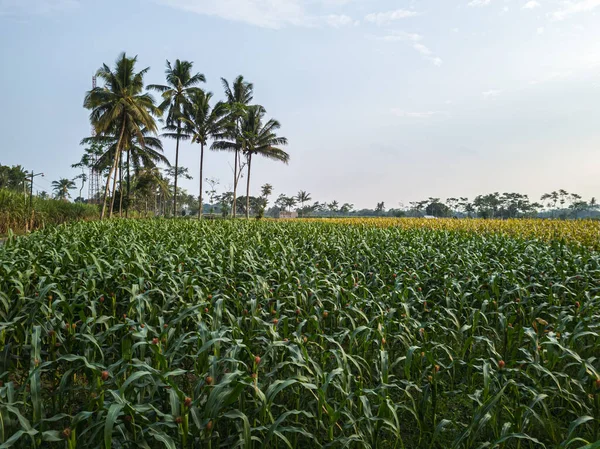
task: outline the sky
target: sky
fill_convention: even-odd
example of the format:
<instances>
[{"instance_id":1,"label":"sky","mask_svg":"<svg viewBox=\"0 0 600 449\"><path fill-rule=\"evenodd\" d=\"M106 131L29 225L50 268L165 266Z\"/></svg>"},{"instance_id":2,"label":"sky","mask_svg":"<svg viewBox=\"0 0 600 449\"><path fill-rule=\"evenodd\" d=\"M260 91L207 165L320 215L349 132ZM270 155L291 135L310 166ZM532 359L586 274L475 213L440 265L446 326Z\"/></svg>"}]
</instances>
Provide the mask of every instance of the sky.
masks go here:
<instances>
[{"instance_id":1,"label":"sky","mask_svg":"<svg viewBox=\"0 0 600 449\"><path fill-rule=\"evenodd\" d=\"M526 193L535 201L542 193L562 188L588 198L600 195L600 0L80 0L0 0L0 84L3 88L0 98L0 164L17 164L46 175L36 178L35 189L50 191L51 181L80 173L71 167L82 155L81 139L90 135L89 112L81 106L93 74L104 62L112 67L120 52L138 56L138 69L150 67L145 83L163 84L166 60L193 60L195 70L206 75L205 88L222 100L221 76L231 81L240 73L255 86L254 100L282 124L279 134L289 139L290 164L253 159L251 194L258 194L263 183L274 185L274 196L308 191L314 201L352 203L357 208L372 208L382 200L388 209L429 197L468 196L497 191ZM220 180L219 191L232 189L232 155L209 151L205 157L205 176ZM195 178L181 183L193 195L198 191L199 146L182 143L179 159ZM174 162L175 142L165 141L165 155Z\"/></svg>"}]
</instances>

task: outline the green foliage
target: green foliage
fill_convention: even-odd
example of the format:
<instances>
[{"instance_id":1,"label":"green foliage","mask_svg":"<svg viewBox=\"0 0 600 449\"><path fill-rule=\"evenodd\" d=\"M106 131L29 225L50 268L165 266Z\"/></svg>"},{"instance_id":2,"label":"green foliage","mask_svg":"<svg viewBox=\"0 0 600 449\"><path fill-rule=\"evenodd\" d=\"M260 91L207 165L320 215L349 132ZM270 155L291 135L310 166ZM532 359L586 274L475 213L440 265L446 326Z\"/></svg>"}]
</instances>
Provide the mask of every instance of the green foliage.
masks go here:
<instances>
[{"instance_id":1,"label":"green foliage","mask_svg":"<svg viewBox=\"0 0 600 449\"><path fill-rule=\"evenodd\" d=\"M24 184L26 181L28 175L22 166L18 165L14 166L6 166L0 164L0 189L7 189L19 191L23 191Z\"/></svg>"},{"instance_id":2,"label":"green foliage","mask_svg":"<svg viewBox=\"0 0 600 449\"><path fill-rule=\"evenodd\" d=\"M514 238L491 233L304 222L149 220L77 223L9 240L0 250L0 437L5 447L158 448L485 448L580 448L598 441L600 424L600 254L582 247Z\"/></svg>"},{"instance_id":3,"label":"green foliage","mask_svg":"<svg viewBox=\"0 0 600 449\"><path fill-rule=\"evenodd\" d=\"M32 208L29 207L29 197L23 194L0 188L0 235L6 234L11 230L18 233L27 230L34 230L43 228L49 225L56 225L77 220L89 220L98 218L98 208L94 205L75 203L53 199L44 199L34 196Z\"/></svg>"}]
</instances>

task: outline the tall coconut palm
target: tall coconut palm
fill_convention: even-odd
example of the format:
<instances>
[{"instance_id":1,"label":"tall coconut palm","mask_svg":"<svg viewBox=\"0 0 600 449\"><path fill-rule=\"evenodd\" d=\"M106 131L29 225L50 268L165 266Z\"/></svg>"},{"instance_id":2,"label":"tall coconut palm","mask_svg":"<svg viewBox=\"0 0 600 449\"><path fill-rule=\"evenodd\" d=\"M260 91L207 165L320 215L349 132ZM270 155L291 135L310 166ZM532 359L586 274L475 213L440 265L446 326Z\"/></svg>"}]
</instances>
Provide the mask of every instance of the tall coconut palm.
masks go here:
<instances>
[{"instance_id":1,"label":"tall coconut palm","mask_svg":"<svg viewBox=\"0 0 600 449\"><path fill-rule=\"evenodd\" d=\"M117 175L121 154L126 145L126 140L128 136L136 135L142 147L145 147L145 138L142 132L144 128L154 134L158 131L154 115L159 112L155 105L153 97L147 93L143 93L144 86L143 79L149 68L136 73L135 68L137 57L129 58L123 52L117 60L114 71L105 64L98 70L97 77L104 82L103 86L96 87L87 93L84 102L84 107L91 109L90 120L94 127L96 134L100 136L113 136L117 142L112 163L107 178L101 215L101 220L105 217L108 193L111 176L114 174L113 185L113 195L115 191ZM114 200L112 201L109 216L112 217Z\"/></svg>"},{"instance_id":2,"label":"tall coconut palm","mask_svg":"<svg viewBox=\"0 0 600 449\"><path fill-rule=\"evenodd\" d=\"M265 109L259 105L245 107L246 111L239 119L239 124L236 128L235 133L229 134L230 140L223 139L213 143L213 148L237 152L236 155L240 152L246 157L247 169L246 214L246 218L249 218L250 204L250 198L249 194L252 156L257 155L288 163L289 159L289 154L277 147L287 144L287 139L283 137L278 137L275 132L280 126L279 122L273 119L263 123ZM236 186L234 183L234 202L235 200Z\"/></svg>"},{"instance_id":3,"label":"tall coconut palm","mask_svg":"<svg viewBox=\"0 0 600 449\"><path fill-rule=\"evenodd\" d=\"M76 188L76 185L74 181L66 178L63 178L52 182L52 187L56 195L56 198L61 200L66 201L70 196L69 190Z\"/></svg>"},{"instance_id":4,"label":"tall coconut palm","mask_svg":"<svg viewBox=\"0 0 600 449\"><path fill-rule=\"evenodd\" d=\"M302 203L301 204L301 211L303 211L305 202L307 202L311 200L310 194L307 192L302 190L298 192L297 197L298 202Z\"/></svg>"},{"instance_id":5,"label":"tall coconut palm","mask_svg":"<svg viewBox=\"0 0 600 449\"><path fill-rule=\"evenodd\" d=\"M174 191L177 192L178 178L178 166L179 144L181 140L189 139L189 135L185 133L184 118L184 110L189 104L189 99L191 94L199 89L196 85L206 81L204 75L200 73L192 74L193 62L187 61L182 61L177 59L173 66L167 59L166 64L166 85L149 85L148 89L155 90L161 93L163 101L158 107L163 113L167 110L166 124L165 129L168 133L162 134L166 137L172 138L176 140L175 174L174 185ZM177 193L173 197L174 205L173 212L177 215Z\"/></svg>"},{"instance_id":6,"label":"tall coconut palm","mask_svg":"<svg viewBox=\"0 0 600 449\"><path fill-rule=\"evenodd\" d=\"M203 206L203 171L204 149L209 139L221 136L226 129L229 123L229 117L227 116L228 108L225 103L219 102L212 108L210 104L213 94L199 90L192 93L189 99L190 101L185 110L186 131L191 135L192 143L196 143L200 144L199 193L198 199L199 203L198 219L201 219Z\"/></svg>"},{"instance_id":7,"label":"tall coconut palm","mask_svg":"<svg viewBox=\"0 0 600 449\"><path fill-rule=\"evenodd\" d=\"M239 179L238 168L240 165L239 160L241 156L242 147L241 142L242 135L241 130L241 122L253 97L253 84L245 81L242 75L238 75L233 82L231 86L226 79L221 78L225 94L228 107L229 126L220 136L216 136L217 141L213 143L211 149L220 150L233 151L235 156L234 163L234 186L233 195L232 216L236 218L236 213L237 187ZM226 141L223 144L218 141ZM233 147L230 142L234 143Z\"/></svg>"},{"instance_id":8,"label":"tall coconut palm","mask_svg":"<svg viewBox=\"0 0 600 449\"><path fill-rule=\"evenodd\" d=\"M290 155L279 147L287 144L287 138L277 136L276 132L280 127L280 123L276 120L270 119L265 123L263 120L266 110L261 106L250 106L246 115L242 123L242 128L243 132L242 137L244 143L243 150L247 160L246 218L249 218L249 197L252 156L257 155L270 159L283 162L288 164Z\"/></svg>"}]
</instances>

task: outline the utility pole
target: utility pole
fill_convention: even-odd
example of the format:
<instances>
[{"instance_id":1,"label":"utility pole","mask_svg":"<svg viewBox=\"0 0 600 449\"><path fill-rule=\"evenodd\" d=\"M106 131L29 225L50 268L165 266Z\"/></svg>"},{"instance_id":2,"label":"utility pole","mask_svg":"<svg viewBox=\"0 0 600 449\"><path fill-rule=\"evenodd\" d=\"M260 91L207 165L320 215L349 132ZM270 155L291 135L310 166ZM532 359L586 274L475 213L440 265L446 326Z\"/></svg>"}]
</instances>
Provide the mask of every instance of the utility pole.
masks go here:
<instances>
[{"instance_id":1,"label":"utility pole","mask_svg":"<svg viewBox=\"0 0 600 449\"><path fill-rule=\"evenodd\" d=\"M44 176L44 173L42 173L34 174L33 169L31 172L30 187L29 204L30 208L32 207L33 189L33 185L34 177L39 176Z\"/></svg>"}]
</instances>

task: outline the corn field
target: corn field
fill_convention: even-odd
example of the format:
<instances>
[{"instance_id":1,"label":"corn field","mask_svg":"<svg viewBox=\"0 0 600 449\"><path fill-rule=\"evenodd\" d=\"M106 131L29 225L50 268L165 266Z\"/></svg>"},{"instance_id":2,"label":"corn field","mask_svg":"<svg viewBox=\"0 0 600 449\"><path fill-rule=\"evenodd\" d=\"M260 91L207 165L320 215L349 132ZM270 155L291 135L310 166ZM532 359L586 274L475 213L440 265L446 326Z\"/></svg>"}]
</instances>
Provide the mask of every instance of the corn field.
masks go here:
<instances>
[{"instance_id":1,"label":"corn field","mask_svg":"<svg viewBox=\"0 0 600 449\"><path fill-rule=\"evenodd\" d=\"M248 221L120 220L71 224L8 240L0 250L0 448L424 448L598 448L600 436L600 256L593 235L596 224L552 222L553 234L511 231L509 222L497 233L454 219L451 225L382 225L378 220L270 222Z\"/></svg>"}]
</instances>

